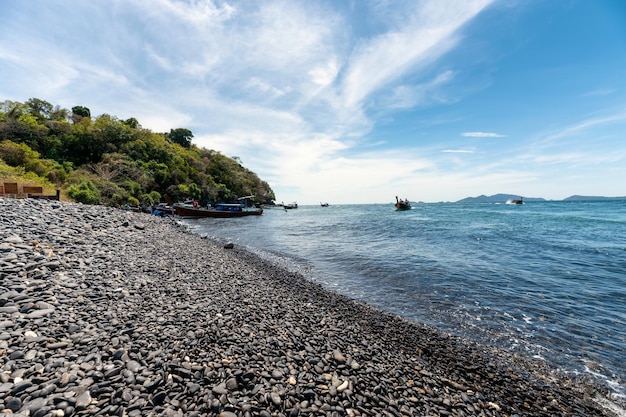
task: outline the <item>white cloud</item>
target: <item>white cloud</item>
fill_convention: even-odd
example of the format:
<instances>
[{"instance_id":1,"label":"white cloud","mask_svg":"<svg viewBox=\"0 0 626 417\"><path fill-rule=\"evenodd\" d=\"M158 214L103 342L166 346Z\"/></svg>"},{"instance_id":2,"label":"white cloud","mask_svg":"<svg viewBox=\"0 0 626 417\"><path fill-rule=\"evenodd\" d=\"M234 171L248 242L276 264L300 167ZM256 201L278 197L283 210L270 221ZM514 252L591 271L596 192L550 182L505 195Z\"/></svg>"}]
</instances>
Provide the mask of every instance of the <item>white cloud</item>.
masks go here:
<instances>
[{"instance_id":1,"label":"white cloud","mask_svg":"<svg viewBox=\"0 0 626 417\"><path fill-rule=\"evenodd\" d=\"M475 153L475 151L473 150L463 150L461 149L457 150L453 150L447 149L449 150L442 150L443 153Z\"/></svg>"},{"instance_id":2,"label":"white cloud","mask_svg":"<svg viewBox=\"0 0 626 417\"><path fill-rule=\"evenodd\" d=\"M582 97L602 96L606 96L614 93L617 91L614 89L605 89L601 90L596 90L588 92L582 95Z\"/></svg>"},{"instance_id":3,"label":"white cloud","mask_svg":"<svg viewBox=\"0 0 626 417\"><path fill-rule=\"evenodd\" d=\"M309 71L309 74L313 83L321 88L325 87L332 84L335 80L339 72L339 65L335 57L330 59L316 66Z\"/></svg>"},{"instance_id":4,"label":"white cloud","mask_svg":"<svg viewBox=\"0 0 626 417\"><path fill-rule=\"evenodd\" d=\"M399 12L407 15L405 21L396 29L362 42L356 47L347 65L341 91L344 100L343 105L346 109L359 108L368 96L387 84L397 79L413 66L431 62L436 58L444 54L458 43L456 31L489 4L491 1L458 2L442 7L438 1L427 1L414 4L415 8L411 10L399 10Z\"/></svg>"},{"instance_id":5,"label":"white cloud","mask_svg":"<svg viewBox=\"0 0 626 417\"><path fill-rule=\"evenodd\" d=\"M434 79L415 85L401 85L394 88L388 101L382 100L382 102L390 108L411 108L420 105L425 105L434 102L440 103L446 101L443 97L439 96L440 89L454 78L454 72L449 70L437 75Z\"/></svg>"},{"instance_id":6,"label":"white cloud","mask_svg":"<svg viewBox=\"0 0 626 417\"><path fill-rule=\"evenodd\" d=\"M464 132L460 135L467 137L476 137L495 138L506 137L506 135L490 132Z\"/></svg>"},{"instance_id":7,"label":"white cloud","mask_svg":"<svg viewBox=\"0 0 626 417\"><path fill-rule=\"evenodd\" d=\"M626 121L626 112L622 112L607 116L588 119L581 122L565 128L555 133L548 135L545 140L549 142L559 139L575 136L592 128L600 128L600 127L618 122L622 122Z\"/></svg>"},{"instance_id":8,"label":"white cloud","mask_svg":"<svg viewBox=\"0 0 626 417\"><path fill-rule=\"evenodd\" d=\"M227 2L222 2L218 3L211 0L190 0L185 2L181 1L163 0L139 0L135 2L141 5L143 10L148 14L153 14L166 15L172 18L177 19L187 24L192 24L201 27L216 25L233 17L236 13L237 9ZM118 0L119 4L125 0Z\"/></svg>"}]
</instances>

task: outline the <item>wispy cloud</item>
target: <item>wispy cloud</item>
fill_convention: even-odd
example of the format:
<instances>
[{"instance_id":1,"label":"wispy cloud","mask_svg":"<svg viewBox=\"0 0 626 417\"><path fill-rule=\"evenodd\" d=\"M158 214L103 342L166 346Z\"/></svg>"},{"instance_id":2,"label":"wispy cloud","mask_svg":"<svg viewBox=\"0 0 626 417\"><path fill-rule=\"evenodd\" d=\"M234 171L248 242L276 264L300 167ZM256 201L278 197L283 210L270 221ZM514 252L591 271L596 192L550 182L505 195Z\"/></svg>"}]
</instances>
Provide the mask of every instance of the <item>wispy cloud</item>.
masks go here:
<instances>
[{"instance_id":1,"label":"wispy cloud","mask_svg":"<svg viewBox=\"0 0 626 417\"><path fill-rule=\"evenodd\" d=\"M414 66L422 66L433 61L447 52L458 43L457 30L474 17L491 1L458 1L444 8L436 1L430 1L410 3L415 7L406 9L398 8L397 12L404 15L402 23L386 32L357 44L347 63L339 93L343 98L342 105L349 110L360 108L365 99L382 87L396 80Z\"/></svg>"},{"instance_id":2,"label":"wispy cloud","mask_svg":"<svg viewBox=\"0 0 626 417\"><path fill-rule=\"evenodd\" d=\"M582 95L582 97L602 96L606 96L614 93L617 91L614 89L604 89L600 90L596 90L588 92Z\"/></svg>"},{"instance_id":3,"label":"wispy cloud","mask_svg":"<svg viewBox=\"0 0 626 417\"><path fill-rule=\"evenodd\" d=\"M544 139L549 142L559 139L578 135L592 128L600 128L603 126L626 121L626 112L622 112L604 117L591 118L563 129L555 133L549 135Z\"/></svg>"},{"instance_id":4,"label":"wispy cloud","mask_svg":"<svg viewBox=\"0 0 626 417\"><path fill-rule=\"evenodd\" d=\"M469 154L474 153L476 152L473 150L466 150L460 149L456 150L450 149L440 151L443 153L465 153Z\"/></svg>"},{"instance_id":5,"label":"wispy cloud","mask_svg":"<svg viewBox=\"0 0 626 417\"><path fill-rule=\"evenodd\" d=\"M476 131L478 132L465 132L461 133L461 136L468 137L474 137L493 138L497 138L506 137L506 135L490 132L480 132Z\"/></svg>"},{"instance_id":6,"label":"wispy cloud","mask_svg":"<svg viewBox=\"0 0 626 417\"><path fill-rule=\"evenodd\" d=\"M416 85L409 85L405 84L395 87L392 91L392 93L387 101L383 100L380 101L390 108L412 108L421 105L426 105L433 102L440 103L447 101L438 94L442 86L444 86L454 78L454 71L448 70L436 76L435 78Z\"/></svg>"}]
</instances>

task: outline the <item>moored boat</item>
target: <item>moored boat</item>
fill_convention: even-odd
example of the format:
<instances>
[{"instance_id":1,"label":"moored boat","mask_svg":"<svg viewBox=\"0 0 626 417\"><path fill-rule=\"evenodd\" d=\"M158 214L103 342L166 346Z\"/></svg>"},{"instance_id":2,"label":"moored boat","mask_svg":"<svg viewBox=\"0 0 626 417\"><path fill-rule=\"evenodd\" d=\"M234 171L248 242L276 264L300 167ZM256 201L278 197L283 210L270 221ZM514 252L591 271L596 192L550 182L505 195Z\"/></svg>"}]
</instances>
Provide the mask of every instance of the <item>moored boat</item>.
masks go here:
<instances>
[{"instance_id":1,"label":"moored boat","mask_svg":"<svg viewBox=\"0 0 626 417\"><path fill-rule=\"evenodd\" d=\"M240 217L263 214L263 208L247 208L246 200L254 196L239 197L238 201L244 201L243 203L219 203L214 206L209 205L206 207L199 206L195 200L180 203L173 203L167 193L164 197L175 211L178 216L185 218L199 218L203 217L210 218L227 218Z\"/></svg>"},{"instance_id":2,"label":"moored boat","mask_svg":"<svg viewBox=\"0 0 626 417\"><path fill-rule=\"evenodd\" d=\"M198 217L223 218L240 217L254 215L263 215L263 209L259 208L250 209L246 208L241 204L231 204L221 203L209 208L205 207L193 207L192 205L177 203L173 206L178 216L188 218Z\"/></svg>"},{"instance_id":3,"label":"moored boat","mask_svg":"<svg viewBox=\"0 0 626 417\"><path fill-rule=\"evenodd\" d=\"M150 211L153 215L158 216L164 217L165 216L173 216L175 213L175 209L172 207L164 203L160 203L160 204L150 207Z\"/></svg>"}]
</instances>

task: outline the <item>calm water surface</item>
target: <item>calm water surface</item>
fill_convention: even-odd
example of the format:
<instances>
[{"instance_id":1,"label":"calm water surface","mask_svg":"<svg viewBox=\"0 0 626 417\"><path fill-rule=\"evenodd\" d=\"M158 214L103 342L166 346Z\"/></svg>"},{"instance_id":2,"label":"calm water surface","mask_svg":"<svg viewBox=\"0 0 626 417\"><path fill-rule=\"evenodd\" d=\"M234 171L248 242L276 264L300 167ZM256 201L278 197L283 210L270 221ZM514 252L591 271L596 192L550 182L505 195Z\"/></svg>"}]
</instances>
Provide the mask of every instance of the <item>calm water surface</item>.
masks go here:
<instances>
[{"instance_id":1,"label":"calm water surface","mask_svg":"<svg viewBox=\"0 0 626 417\"><path fill-rule=\"evenodd\" d=\"M237 219L213 219L185 220L195 232L238 243L331 289L379 308L485 344L494 345L546 361L566 372L594 375L621 400L626 397L626 201L604 202L545 202L520 205L440 203L415 205L413 210L397 213L391 204L320 206L302 206L293 210L266 210L263 215Z\"/></svg>"}]
</instances>

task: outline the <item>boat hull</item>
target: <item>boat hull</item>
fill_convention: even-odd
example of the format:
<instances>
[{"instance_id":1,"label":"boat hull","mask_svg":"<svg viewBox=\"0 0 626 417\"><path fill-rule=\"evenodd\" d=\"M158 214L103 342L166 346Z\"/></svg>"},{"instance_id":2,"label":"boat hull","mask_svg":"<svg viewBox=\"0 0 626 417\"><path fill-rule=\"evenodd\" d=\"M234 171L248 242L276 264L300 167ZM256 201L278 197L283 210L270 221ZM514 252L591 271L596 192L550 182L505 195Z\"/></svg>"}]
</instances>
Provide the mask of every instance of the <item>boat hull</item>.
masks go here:
<instances>
[{"instance_id":1,"label":"boat hull","mask_svg":"<svg viewBox=\"0 0 626 417\"><path fill-rule=\"evenodd\" d=\"M263 214L263 209L246 210L234 211L202 208L198 208L175 206L176 214L181 217L188 218L229 218L259 215Z\"/></svg>"},{"instance_id":2,"label":"boat hull","mask_svg":"<svg viewBox=\"0 0 626 417\"><path fill-rule=\"evenodd\" d=\"M409 210L411 209L411 205L409 204L397 203L396 206L396 210L399 211Z\"/></svg>"}]
</instances>

